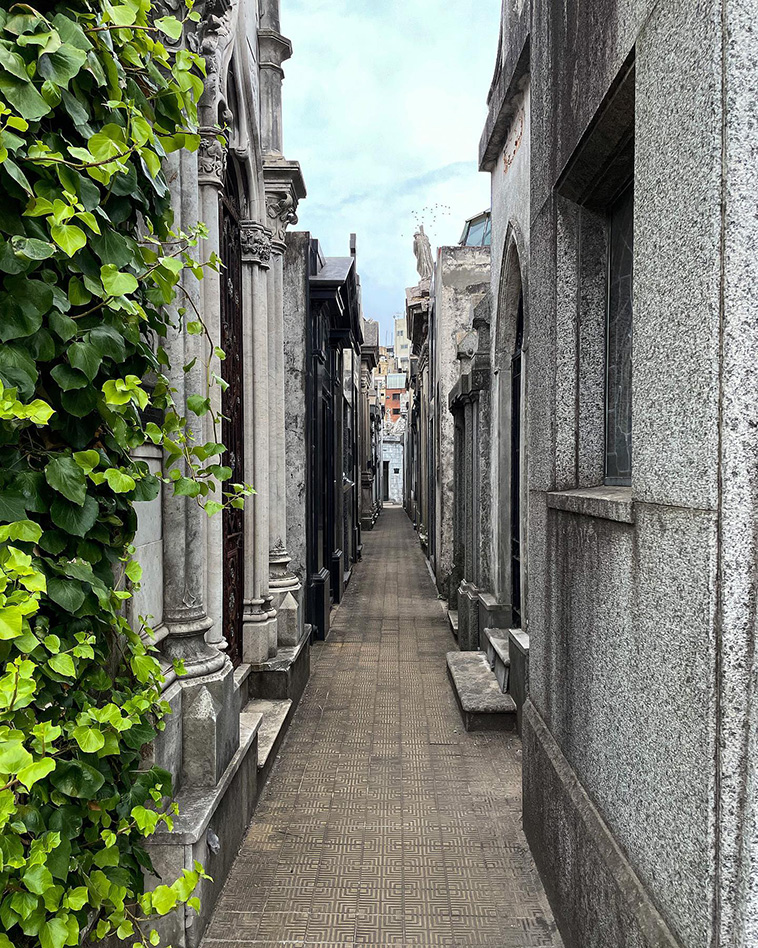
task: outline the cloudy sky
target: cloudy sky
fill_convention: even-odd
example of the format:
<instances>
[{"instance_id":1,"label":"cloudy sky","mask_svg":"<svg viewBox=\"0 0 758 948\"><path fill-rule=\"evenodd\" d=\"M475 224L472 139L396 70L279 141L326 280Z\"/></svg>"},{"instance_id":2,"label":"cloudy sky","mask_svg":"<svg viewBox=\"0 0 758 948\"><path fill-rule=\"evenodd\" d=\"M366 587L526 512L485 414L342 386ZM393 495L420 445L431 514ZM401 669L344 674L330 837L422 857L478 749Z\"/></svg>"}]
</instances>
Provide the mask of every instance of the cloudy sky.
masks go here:
<instances>
[{"instance_id":1,"label":"cloudy sky","mask_svg":"<svg viewBox=\"0 0 758 948\"><path fill-rule=\"evenodd\" d=\"M434 248L459 241L464 220L489 206L489 176L477 172L478 143L486 115L486 97L495 64L501 0L281 0L282 32L292 40L295 55L284 67L284 155L301 161L309 198L300 205L298 230L310 230L321 242L327 256L348 255L350 233L356 232L365 316L380 320L383 345L395 315L404 309L404 288L417 282L411 239L417 223L423 222Z\"/></svg>"}]
</instances>

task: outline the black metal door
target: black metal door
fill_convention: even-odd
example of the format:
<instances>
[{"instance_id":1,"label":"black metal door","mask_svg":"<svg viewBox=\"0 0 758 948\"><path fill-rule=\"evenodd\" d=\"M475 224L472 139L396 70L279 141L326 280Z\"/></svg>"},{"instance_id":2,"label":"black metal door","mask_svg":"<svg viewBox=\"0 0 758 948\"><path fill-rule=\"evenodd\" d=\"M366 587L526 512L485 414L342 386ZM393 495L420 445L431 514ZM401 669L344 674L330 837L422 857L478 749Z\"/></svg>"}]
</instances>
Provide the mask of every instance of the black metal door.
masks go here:
<instances>
[{"instance_id":1,"label":"black metal door","mask_svg":"<svg viewBox=\"0 0 758 948\"><path fill-rule=\"evenodd\" d=\"M242 279L239 205L232 185L220 198L221 259L224 265L220 275L221 287L221 347L227 356L222 364L224 381L228 386L222 395L222 440L227 449L222 463L233 471L229 483L244 483L243 359L242 342L243 323L242 314ZM223 632L228 645L228 654L235 667L240 664L242 657L242 630L244 583L244 515L242 510L230 508L223 511Z\"/></svg>"},{"instance_id":2,"label":"black metal door","mask_svg":"<svg viewBox=\"0 0 758 948\"><path fill-rule=\"evenodd\" d=\"M521 454L522 432L522 355L523 333L523 296L519 296L516 337L514 353L511 364L511 469L510 473L511 497L511 585L512 619L513 627L522 628L521 576Z\"/></svg>"}]
</instances>

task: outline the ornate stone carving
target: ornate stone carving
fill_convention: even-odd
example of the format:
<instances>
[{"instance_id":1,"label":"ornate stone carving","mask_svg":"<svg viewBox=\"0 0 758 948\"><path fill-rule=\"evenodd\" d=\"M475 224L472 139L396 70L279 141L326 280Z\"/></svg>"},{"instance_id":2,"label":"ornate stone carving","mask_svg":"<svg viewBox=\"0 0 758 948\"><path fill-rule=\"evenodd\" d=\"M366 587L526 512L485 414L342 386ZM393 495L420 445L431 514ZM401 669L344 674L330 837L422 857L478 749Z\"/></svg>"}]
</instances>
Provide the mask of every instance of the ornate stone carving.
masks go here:
<instances>
[{"instance_id":1,"label":"ornate stone carving","mask_svg":"<svg viewBox=\"0 0 758 948\"><path fill-rule=\"evenodd\" d=\"M266 267L270 263L272 237L271 232L257 221L241 221L241 244L242 258L244 262L251 262Z\"/></svg>"},{"instance_id":2,"label":"ornate stone carving","mask_svg":"<svg viewBox=\"0 0 758 948\"><path fill-rule=\"evenodd\" d=\"M209 127L201 127L200 132L201 138L198 153L198 168L200 183L213 185L221 187L224 181L227 151L218 139L219 133L217 129Z\"/></svg>"},{"instance_id":3,"label":"ornate stone carving","mask_svg":"<svg viewBox=\"0 0 758 948\"><path fill-rule=\"evenodd\" d=\"M206 61L207 71L209 75L217 72L219 65L217 53L221 37L229 34L229 14L232 4L231 0L200 0L195 7L196 11L200 13L201 17L194 32L188 34L187 45L195 52L203 56ZM176 0L163 0L164 3L172 3Z\"/></svg>"},{"instance_id":4,"label":"ornate stone carving","mask_svg":"<svg viewBox=\"0 0 758 948\"><path fill-rule=\"evenodd\" d=\"M296 201L293 195L287 192L272 192L267 194L267 214L272 223L273 239L280 243L284 242L286 228L290 225L295 225L299 221L296 212Z\"/></svg>"}]
</instances>

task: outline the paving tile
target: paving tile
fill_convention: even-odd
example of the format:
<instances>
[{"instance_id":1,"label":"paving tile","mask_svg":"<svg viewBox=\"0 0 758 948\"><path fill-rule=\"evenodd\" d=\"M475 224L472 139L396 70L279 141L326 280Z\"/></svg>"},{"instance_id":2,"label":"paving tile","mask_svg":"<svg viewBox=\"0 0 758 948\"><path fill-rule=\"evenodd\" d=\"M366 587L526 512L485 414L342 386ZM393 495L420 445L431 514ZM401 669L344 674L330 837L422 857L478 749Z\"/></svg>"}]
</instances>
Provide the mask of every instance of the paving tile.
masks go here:
<instances>
[{"instance_id":1,"label":"paving tile","mask_svg":"<svg viewBox=\"0 0 758 948\"><path fill-rule=\"evenodd\" d=\"M442 602L438 601L413 530L403 511L387 507L374 530L364 536L364 560L356 568L342 604L334 613L330 640L313 646L311 678L256 810L256 814L203 941L204 948L346 948L390 946L441 948L561 948L561 942L521 827L521 745L515 734L466 734L447 676L445 653L454 647Z\"/></svg>"}]
</instances>

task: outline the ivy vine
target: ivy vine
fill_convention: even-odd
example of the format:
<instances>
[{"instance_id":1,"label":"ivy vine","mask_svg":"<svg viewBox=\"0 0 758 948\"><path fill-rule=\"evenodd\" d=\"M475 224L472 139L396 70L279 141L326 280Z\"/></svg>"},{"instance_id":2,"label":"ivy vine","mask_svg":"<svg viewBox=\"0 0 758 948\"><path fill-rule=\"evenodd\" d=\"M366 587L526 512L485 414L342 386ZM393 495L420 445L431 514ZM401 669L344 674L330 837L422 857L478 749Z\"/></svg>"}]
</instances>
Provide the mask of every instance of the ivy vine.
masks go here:
<instances>
[{"instance_id":1,"label":"ivy vine","mask_svg":"<svg viewBox=\"0 0 758 948\"><path fill-rule=\"evenodd\" d=\"M170 151L198 148L197 103L203 90L204 60L171 44L197 16L188 3L184 19L152 17L150 0L75 0L38 9L22 2L0 11L0 387L0 929L0 948L62 948L115 933L137 947L161 941L149 921L183 903L198 908L193 892L203 872L201 865L145 893L142 874L152 868L144 840L174 815L170 774L156 767L144 769L142 749L156 737L168 708L161 698L162 673L146 622L133 629L124 617L124 604L140 581L140 566L133 558L137 503L157 498L163 482L178 495L197 499L209 514L243 503L251 488L227 483L232 473L222 465L223 444L202 441L200 417L212 412L210 386L221 381L213 364L225 355L207 340L206 390L188 398L189 420L174 403L163 340L184 318L183 272L199 277L219 260L197 261L203 226L190 233L172 232L169 191L162 167ZM166 462L159 477L132 454L148 441L163 448ZM207 334L199 314L191 311L182 331Z\"/></svg>"}]
</instances>

